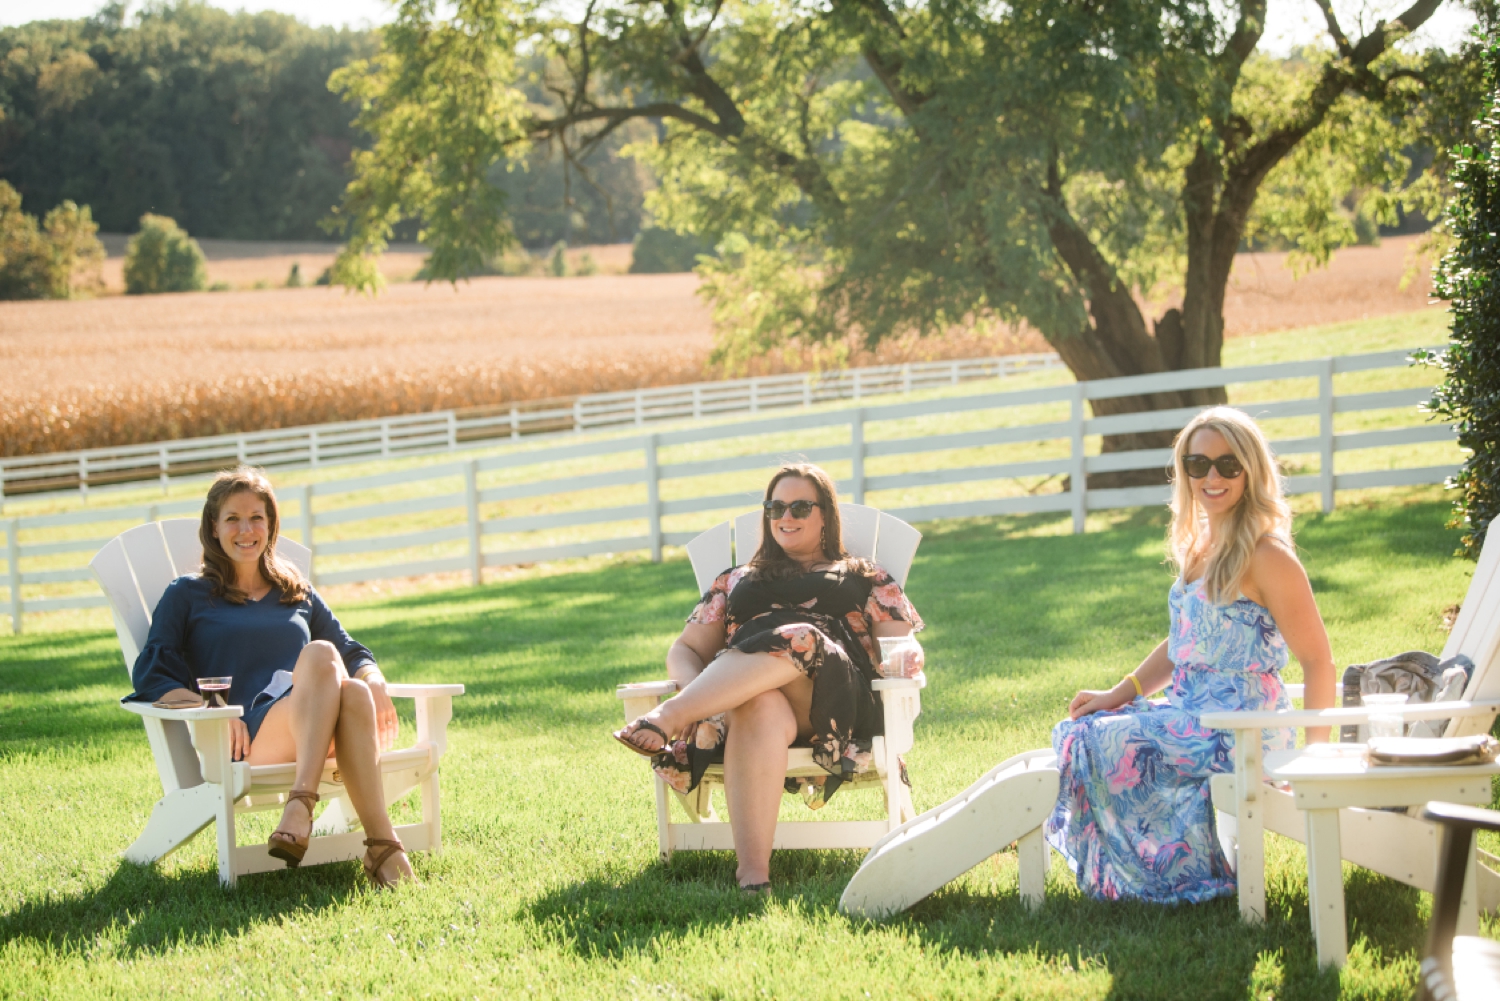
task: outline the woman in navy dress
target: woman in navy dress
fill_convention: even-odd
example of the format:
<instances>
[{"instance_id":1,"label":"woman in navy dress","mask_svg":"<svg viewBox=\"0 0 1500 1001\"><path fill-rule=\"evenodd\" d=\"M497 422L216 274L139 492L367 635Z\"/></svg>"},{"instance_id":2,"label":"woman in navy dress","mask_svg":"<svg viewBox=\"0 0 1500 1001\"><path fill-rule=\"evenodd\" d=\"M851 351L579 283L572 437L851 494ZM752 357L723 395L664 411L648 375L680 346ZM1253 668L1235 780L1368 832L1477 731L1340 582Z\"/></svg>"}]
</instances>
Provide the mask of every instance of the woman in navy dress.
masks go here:
<instances>
[{"instance_id":1,"label":"woman in navy dress","mask_svg":"<svg viewBox=\"0 0 1500 1001\"><path fill-rule=\"evenodd\" d=\"M243 718L231 721L231 756L254 765L296 762L295 779L278 827L269 838L268 853L295 868L307 851L320 778L330 756L335 757L343 784L368 837L364 867L374 885L384 888L415 878L387 812L378 755L395 741L398 719L372 652L352 639L299 571L276 554L279 519L272 485L258 469L243 467L220 474L210 488L201 517L202 573L178 578L166 589L156 608L146 644L133 667L134 701L194 699L195 677L232 675L228 702L246 707Z\"/></svg>"}]
</instances>

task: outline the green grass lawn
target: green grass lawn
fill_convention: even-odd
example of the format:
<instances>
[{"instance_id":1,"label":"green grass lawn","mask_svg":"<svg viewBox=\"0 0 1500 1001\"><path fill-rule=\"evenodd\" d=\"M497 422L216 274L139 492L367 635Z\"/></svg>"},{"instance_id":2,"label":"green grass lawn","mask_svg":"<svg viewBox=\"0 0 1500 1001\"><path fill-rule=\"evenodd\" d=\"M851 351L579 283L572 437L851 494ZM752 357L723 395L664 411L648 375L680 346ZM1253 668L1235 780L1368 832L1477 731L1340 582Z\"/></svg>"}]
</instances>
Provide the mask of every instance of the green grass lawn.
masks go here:
<instances>
[{"instance_id":1,"label":"green grass lawn","mask_svg":"<svg viewBox=\"0 0 1500 1001\"><path fill-rule=\"evenodd\" d=\"M1005 850L898 919L879 924L845 918L835 906L861 852L776 853L771 897L746 899L736 890L730 853L679 854L669 866L657 861L648 769L606 737L619 722L616 683L661 677L661 657L696 598L687 563L623 561L590 572L534 573L483 586L337 607L348 628L376 651L393 680L462 680L443 771L446 854L413 859L424 884L383 895L366 890L357 862L246 877L229 893L218 888L209 832L153 869L120 861L160 792L140 723L112 704L128 687L113 633L95 628L0 637L0 997L205 997L908 998L1408 998L1431 904L1426 896L1363 871L1345 870L1352 957L1342 975L1316 971L1301 846L1268 838L1268 923L1244 926L1232 899L1176 909L1083 900L1056 859L1040 913L1019 904L1015 853ZM929 523L909 591L928 621L930 680L910 765L918 810L943 802L1008 754L1048 745L1050 728L1075 689L1113 683L1158 641L1167 624L1162 512L1115 513L1109 530L1072 537L1054 516ZM1443 643L1441 612L1462 597L1472 565L1455 560L1440 492L1429 489L1342 498L1338 513L1301 517L1299 539L1341 664ZM825 811L844 818L880 816L878 796L850 792ZM268 834L275 814L256 814L242 823L242 839ZM806 817L789 796L785 815Z\"/></svg>"}]
</instances>

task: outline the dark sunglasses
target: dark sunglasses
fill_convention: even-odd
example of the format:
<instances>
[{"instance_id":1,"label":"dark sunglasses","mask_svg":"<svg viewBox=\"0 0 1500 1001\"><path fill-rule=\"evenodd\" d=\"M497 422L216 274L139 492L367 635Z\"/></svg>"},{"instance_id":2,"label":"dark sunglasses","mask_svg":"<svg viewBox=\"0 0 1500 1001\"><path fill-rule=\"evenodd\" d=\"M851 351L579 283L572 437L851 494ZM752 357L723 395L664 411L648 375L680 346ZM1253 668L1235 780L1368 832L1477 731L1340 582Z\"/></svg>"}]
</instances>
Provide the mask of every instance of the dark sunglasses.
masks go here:
<instances>
[{"instance_id":1,"label":"dark sunglasses","mask_svg":"<svg viewBox=\"0 0 1500 1001\"><path fill-rule=\"evenodd\" d=\"M1239 459L1230 453L1213 458L1198 454L1183 455L1182 464L1188 476L1193 479L1200 479L1207 476L1211 467L1217 470L1224 479L1235 479L1243 473L1244 469Z\"/></svg>"},{"instance_id":2,"label":"dark sunglasses","mask_svg":"<svg viewBox=\"0 0 1500 1001\"><path fill-rule=\"evenodd\" d=\"M789 512L794 519L802 520L808 517L814 509L820 506L818 502L809 500L800 500L789 503L778 500L764 502L763 508L771 520L778 520L782 518Z\"/></svg>"}]
</instances>

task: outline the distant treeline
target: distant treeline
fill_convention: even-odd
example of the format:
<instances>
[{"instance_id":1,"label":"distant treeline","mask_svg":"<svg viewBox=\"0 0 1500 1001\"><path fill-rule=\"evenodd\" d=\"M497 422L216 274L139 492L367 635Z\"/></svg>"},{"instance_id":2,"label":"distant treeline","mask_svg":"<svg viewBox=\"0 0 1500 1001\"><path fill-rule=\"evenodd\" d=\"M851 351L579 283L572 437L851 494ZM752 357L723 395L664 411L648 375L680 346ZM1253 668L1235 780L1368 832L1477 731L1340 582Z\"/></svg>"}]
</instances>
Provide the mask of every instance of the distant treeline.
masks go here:
<instances>
[{"instance_id":1,"label":"distant treeline","mask_svg":"<svg viewBox=\"0 0 1500 1001\"><path fill-rule=\"evenodd\" d=\"M92 208L93 218L105 232L133 232L146 212L171 217L194 236L246 239L330 239L319 224L341 200L350 152L367 138L349 125L355 110L326 88L330 73L351 60L375 55L379 37L372 31L308 27L290 16L274 13L231 13L190 0L151 4L127 18L124 4L107 4L93 17L0 28L0 176L20 193L25 211L39 216L66 199ZM630 240L641 226L642 200L651 180L643 167L617 155L620 145L640 135L621 135L589 158L589 182L564 169L557 151L538 150L521 166L495 179L510 192L515 233L528 247ZM415 227L405 226L401 238L414 238Z\"/></svg>"}]
</instances>

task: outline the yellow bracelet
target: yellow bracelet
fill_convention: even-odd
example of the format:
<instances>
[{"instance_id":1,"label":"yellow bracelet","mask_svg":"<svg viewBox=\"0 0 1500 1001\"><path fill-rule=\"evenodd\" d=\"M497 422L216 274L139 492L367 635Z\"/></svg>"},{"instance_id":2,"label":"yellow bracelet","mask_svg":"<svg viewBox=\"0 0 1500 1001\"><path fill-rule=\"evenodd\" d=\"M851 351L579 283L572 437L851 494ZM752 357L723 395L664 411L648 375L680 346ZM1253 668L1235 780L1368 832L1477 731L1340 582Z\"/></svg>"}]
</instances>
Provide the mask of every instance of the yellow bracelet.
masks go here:
<instances>
[{"instance_id":1,"label":"yellow bracelet","mask_svg":"<svg viewBox=\"0 0 1500 1001\"><path fill-rule=\"evenodd\" d=\"M1132 683L1135 689L1137 697L1141 697L1144 693L1141 685L1135 673L1131 672L1126 676Z\"/></svg>"}]
</instances>

